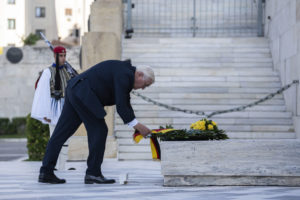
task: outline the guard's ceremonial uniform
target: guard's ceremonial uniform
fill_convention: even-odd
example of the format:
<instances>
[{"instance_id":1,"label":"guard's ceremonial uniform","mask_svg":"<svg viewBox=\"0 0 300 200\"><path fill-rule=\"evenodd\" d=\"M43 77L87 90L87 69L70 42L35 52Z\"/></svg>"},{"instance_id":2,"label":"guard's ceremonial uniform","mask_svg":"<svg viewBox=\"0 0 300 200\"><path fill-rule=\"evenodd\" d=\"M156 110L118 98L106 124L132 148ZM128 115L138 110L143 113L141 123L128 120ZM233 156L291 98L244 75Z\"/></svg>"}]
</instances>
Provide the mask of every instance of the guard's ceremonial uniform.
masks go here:
<instances>
[{"instance_id":1,"label":"guard's ceremonial uniform","mask_svg":"<svg viewBox=\"0 0 300 200\"><path fill-rule=\"evenodd\" d=\"M53 65L43 70L42 74L39 80L34 96L31 113L31 117L40 121L45 124L51 125L55 127L60 116L64 103L64 91L66 87L67 81L71 78L66 70L64 65L59 67L59 69L63 87L62 98L56 99L52 96L54 88L54 79L56 71L55 69L56 65L54 62ZM51 120L50 123L43 118L45 117Z\"/></svg>"},{"instance_id":2,"label":"guard's ceremonial uniform","mask_svg":"<svg viewBox=\"0 0 300 200\"><path fill-rule=\"evenodd\" d=\"M50 133L50 137L51 137L60 116L64 105L65 98L65 90L68 82L73 75L67 70L66 65L59 66L57 70L56 63L54 63L46 69L44 69L40 77L36 86L36 90L34 96L31 113L31 117L40 121L45 124L49 124ZM67 159L68 147L67 149L67 142L60 154L59 159L58 166L57 164L58 169L63 170L65 167L65 163ZM60 83L60 88L59 90L60 94L59 98L55 96L56 88L55 90L56 82L56 75L57 71L59 74L59 79L57 79ZM54 49L54 53L66 53L66 48L59 46ZM52 121L50 122L44 119L45 118Z\"/></svg>"}]
</instances>

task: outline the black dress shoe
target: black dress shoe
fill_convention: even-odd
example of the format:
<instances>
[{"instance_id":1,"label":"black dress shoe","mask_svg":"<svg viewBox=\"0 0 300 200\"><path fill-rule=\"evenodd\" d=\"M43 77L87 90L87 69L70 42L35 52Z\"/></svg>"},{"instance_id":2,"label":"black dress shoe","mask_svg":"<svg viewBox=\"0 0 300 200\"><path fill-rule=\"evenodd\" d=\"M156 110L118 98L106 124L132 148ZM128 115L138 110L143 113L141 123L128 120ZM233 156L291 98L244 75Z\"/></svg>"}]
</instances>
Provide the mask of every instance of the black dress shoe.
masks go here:
<instances>
[{"instance_id":1,"label":"black dress shoe","mask_svg":"<svg viewBox=\"0 0 300 200\"><path fill-rule=\"evenodd\" d=\"M94 184L92 183L101 184L110 184L115 183L115 180L113 179L107 179L102 175L98 176L88 175L86 173L85 178L85 184Z\"/></svg>"},{"instance_id":2,"label":"black dress shoe","mask_svg":"<svg viewBox=\"0 0 300 200\"><path fill-rule=\"evenodd\" d=\"M55 174L52 174L40 173L39 177L38 182L45 183L58 184L62 184L66 182L66 180L64 179L59 179L58 176L57 178Z\"/></svg>"}]
</instances>

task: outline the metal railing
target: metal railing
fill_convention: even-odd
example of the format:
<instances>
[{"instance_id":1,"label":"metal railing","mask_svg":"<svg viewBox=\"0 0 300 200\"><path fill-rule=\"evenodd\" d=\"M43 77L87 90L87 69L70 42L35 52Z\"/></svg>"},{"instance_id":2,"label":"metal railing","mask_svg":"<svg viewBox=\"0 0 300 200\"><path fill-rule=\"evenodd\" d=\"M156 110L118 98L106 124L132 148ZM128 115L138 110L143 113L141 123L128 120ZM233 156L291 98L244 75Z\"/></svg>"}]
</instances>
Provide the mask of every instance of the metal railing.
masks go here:
<instances>
[{"instance_id":1,"label":"metal railing","mask_svg":"<svg viewBox=\"0 0 300 200\"><path fill-rule=\"evenodd\" d=\"M125 6L124 14L125 22L125 33L127 38L140 36L179 37L229 37L263 36L263 0L124 0Z\"/></svg>"}]
</instances>

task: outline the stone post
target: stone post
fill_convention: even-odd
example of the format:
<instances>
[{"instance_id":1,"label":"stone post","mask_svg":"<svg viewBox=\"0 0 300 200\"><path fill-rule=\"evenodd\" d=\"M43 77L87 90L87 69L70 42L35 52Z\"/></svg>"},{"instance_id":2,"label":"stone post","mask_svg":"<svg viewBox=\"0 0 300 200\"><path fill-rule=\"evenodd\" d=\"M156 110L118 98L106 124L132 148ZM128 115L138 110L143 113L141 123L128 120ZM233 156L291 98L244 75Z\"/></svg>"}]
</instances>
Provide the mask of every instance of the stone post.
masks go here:
<instances>
[{"instance_id":1,"label":"stone post","mask_svg":"<svg viewBox=\"0 0 300 200\"><path fill-rule=\"evenodd\" d=\"M122 30L123 18L122 7L123 9L122 0L97 0L92 4L91 9L90 24L91 32L102 32L115 33L115 36L116 34L118 40L121 41Z\"/></svg>"},{"instance_id":2,"label":"stone post","mask_svg":"<svg viewBox=\"0 0 300 200\"><path fill-rule=\"evenodd\" d=\"M85 33L82 39L82 66L84 71L102 61L112 59L121 59L121 43L122 21L122 0L97 0L92 4L90 21L91 25L91 32ZM82 124L70 141L69 148L69 160L86 160L88 153L88 149L86 131ZM106 145L105 158L112 158L117 156L117 143L114 134L114 107L110 106L111 107L105 107L107 114L105 118L108 128L108 135Z\"/></svg>"}]
</instances>

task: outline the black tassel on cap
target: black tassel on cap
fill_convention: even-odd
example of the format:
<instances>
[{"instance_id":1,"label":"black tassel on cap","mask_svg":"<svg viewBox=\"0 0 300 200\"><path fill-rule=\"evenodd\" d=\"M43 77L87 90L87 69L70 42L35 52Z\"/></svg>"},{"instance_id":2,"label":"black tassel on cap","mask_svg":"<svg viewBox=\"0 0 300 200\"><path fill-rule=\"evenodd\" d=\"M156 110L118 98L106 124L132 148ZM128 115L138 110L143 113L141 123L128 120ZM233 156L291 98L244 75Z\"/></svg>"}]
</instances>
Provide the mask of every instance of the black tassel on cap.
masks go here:
<instances>
[{"instance_id":1,"label":"black tassel on cap","mask_svg":"<svg viewBox=\"0 0 300 200\"><path fill-rule=\"evenodd\" d=\"M54 90L55 88L54 95L54 96L56 100L60 99L62 95L61 88L61 80L59 72L59 53L56 53L56 68L55 81Z\"/></svg>"}]
</instances>

